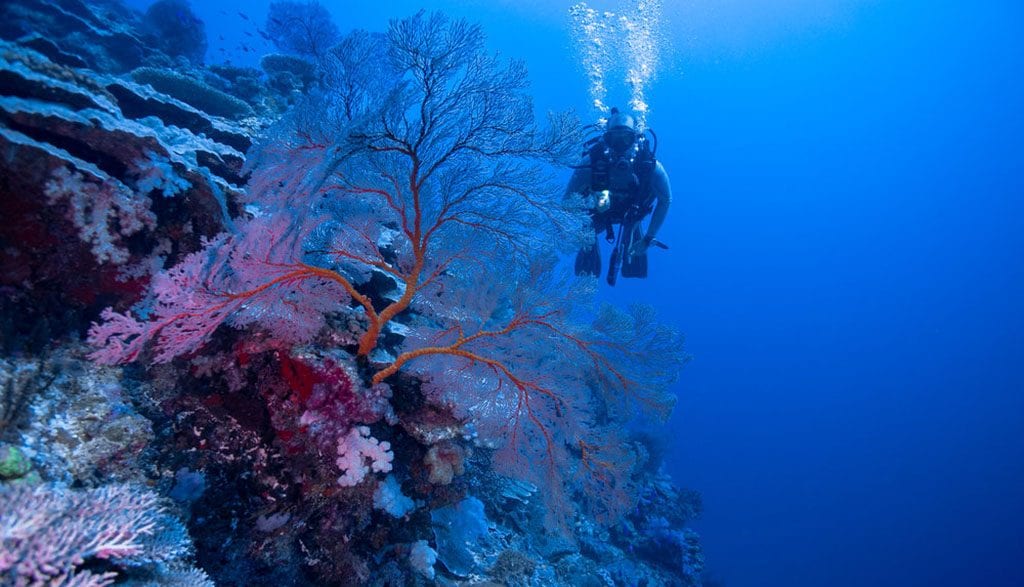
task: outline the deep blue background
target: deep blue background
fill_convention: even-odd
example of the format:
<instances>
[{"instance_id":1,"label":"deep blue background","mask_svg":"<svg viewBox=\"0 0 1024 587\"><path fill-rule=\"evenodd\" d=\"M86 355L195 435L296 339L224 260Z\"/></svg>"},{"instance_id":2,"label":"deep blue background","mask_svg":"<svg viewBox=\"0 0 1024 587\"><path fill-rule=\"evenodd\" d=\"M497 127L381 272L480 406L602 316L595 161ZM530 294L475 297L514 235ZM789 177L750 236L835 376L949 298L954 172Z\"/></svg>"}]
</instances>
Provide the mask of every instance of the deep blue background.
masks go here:
<instances>
[{"instance_id":1,"label":"deep blue background","mask_svg":"<svg viewBox=\"0 0 1024 587\"><path fill-rule=\"evenodd\" d=\"M1011 1L693 0L667 3L665 32L671 46L651 95L651 124L663 139L660 155L672 175L676 199L663 235L673 250L652 252L652 278L622 285L606 295L620 302L650 301L687 334L693 360L681 377L670 469L680 482L704 492L707 515L700 524L709 565L730 586L1024 586L1024 205L1024 9ZM372 3L329 2L340 26L383 30L389 18L407 16L423 5L482 22L492 48L529 62L539 109L574 107L586 114L586 87L568 40L567 2L492 0L429 2L398 0L381 9ZM196 4L214 39L211 60L231 53L248 24L235 14L235 2ZM268 1L246 2L251 20L262 23Z\"/></svg>"},{"instance_id":2,"label":"deep blue background","mask_svg":"<svg viewBox=\"0 0 1024 587\"><path fill-rule=\"evenodd\" d=\"M680 479L704 491L708 513L702 526L711 565L732 585L1024 585L1024 260L1022 12L1008 3L973 3L956 9L943 2L894 2L863 7L831 27L787 36L754 51L689 61L682 78L664 79L653 100L663 120L669 103L680 118L660 123L679 196L671 230L682 245L648 285L669 299L695 358L680 385L682 445L672 468Z\"/></svg>"}]
</instances>

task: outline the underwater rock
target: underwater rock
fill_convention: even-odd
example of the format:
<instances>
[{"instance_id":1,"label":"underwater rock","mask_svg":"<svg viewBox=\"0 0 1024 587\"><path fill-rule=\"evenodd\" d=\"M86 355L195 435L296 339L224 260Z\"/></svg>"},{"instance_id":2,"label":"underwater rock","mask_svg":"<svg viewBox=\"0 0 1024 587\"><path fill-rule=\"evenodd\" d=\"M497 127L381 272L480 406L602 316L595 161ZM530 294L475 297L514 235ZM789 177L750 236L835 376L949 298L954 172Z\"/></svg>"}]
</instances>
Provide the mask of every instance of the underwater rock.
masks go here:
<instances>
[{"instance_id":1,"label":"underwater rock","mask_svg":"<svg viewBox=\"0 0 1024 587\"><path fill-rule=\"evenodd\" d=\"M19 45L32 49L44 55L53 62L64 66L76 68L85 68L89 66L82 58L74 54L66 52L51 40L37 33L32 33L16 40Z\"/></svg>"},{"instance_id":2,"label":"underwater rock","mask_svg":"<svg viewBox=\"0 0 1024 587\"><path fill-rule=\"evenodd\" d=\"M203 73L203 80L208 84L223 92L230 94L252 105L260 103L266 88L261 79L263 74L258 68L233 66L229 64L215 64L208 67Z\"/></svg>"},{"instance_id":3,"label":"underwater rock","mask_svg":"<svg viewBox=\"0 0 1024 587\"><path fill-rule=\"evenodd\" d=\"M244 102L201 81L174 71L151 67L142 67L132 71L131 78L141 84L147 84L160 92L169 95L206 113L231 119L236 119L254 115L252 108Z\"/></svg>"},{"instance_id":4,"label":"underwater rock","mask_svg":"<svg viewBox=\"0 0 1024 587\"><path fill-rule=\"evenodd\" d=\"M457 504L434 510L431 515L437 549L437 557L451 573L461 577L466 577L472 574L480 564L478 553L480 541L488 535L488 522L484 509L484 504L476 497L469 497Z\"/></svg>"},{"instance_id":5,"label":"underwater rock","mask_svg":"<svg viewBox=\"0 0 1024 587\"><path fill-rule=\"evenodd\" d=\"M29 422L20 436L20 443L32 456L33 461L47 480L90 484L97 479L125 481L138 479L137 458L153 438L152 424L137 413L124 392L116 369L99 368L90 363L79 361L70 357L61 358L61 368L56 379L30 406Z\"/></svg>"},{"instance_id":6,"label":"underwater rock","mask_svg":"<svg viewBox=\"0 0 1024 587\"><path fill-rule=\"evenodd\" d=\"M267 75L270 87L280 93L286 96L294 92L306 92L315 80L316 67L313 63L302 58L291 55L281 54L268 54L261 58L260 65Z\"/></svg>"},{"instance_id":7,"label":"underwater rock","mask_svg":"<svg viewBox=\"0 0 1024 587\"><path fill-rule=\"evenodd\" d=\"M138 15L119 2L89 3L79 0L6 0L0 4L0 39L11 41L24 40L24 44L38 50L57 62L78 67L84 66L96 71L118 73L138 67L157 54L138 34ZM41 35L49 42L39 41Z\"/></svg>"},{"instance_id":8,"label":"underwater rock","mask_svg":"<svg viewBox=\"0 0 1024 587\"><path fill-rule=\"evenodd\" d=\"M252 136L258 132L267 121L249 119L236 123L212 116L171 96L160 92L145 84L139 84L123 78L104 77L105 90L116 99L118 107L126 118L136 119L157 118L167 126L177 126L197 136L205 136L215 142L232 148L242 154L252 145ZM240 172L239 166L233 171Z\"/></svg>"},{"instance_id":9,"label":"underwater rock","mask_svg":"<svg viewBox=\"0 0 1024 587\"><path fill-rule=\"evenodd\" d=\"M193 13L188 0L158 0L148 7L142 21L142 29L168 56L184 56L193 64L202 64L208 45L205 24Z\"/></svg>"},{"instance_id":10,"label":"underwater rock","mask_svg":"<svg viewBox=\"0 0 1024 587\"><path fill-rule=\"evenodd\" d=\"M237 191L245 150L251 142L246 131L217 123L201 112L134 84L53 63L41 54L23 47L2 43L0 47L0 78L3 82L0 121L9 128L73 153L118 177L146 152L153 152L172 160L181 173L194 176L193 183L217 182L220 190ZM207 171L214 173L213 178L206 178Z\"/></svg>"},{"instance_id":11,"label":"underwater rock","mask_svg":"<svg viewBox=\"0 0 1024 587\"><path fill-rule=\"evenodd\" d=\"M39 53L3 42L0 46L0 78L3 82L0 103L1 145L7 147L8 155L1 164L24 184L42 186L49 178L46 172L65 166L117 183L127 191L138 187L131 174L139 169L150 167L154 156L166 161L170 170L189 184L188 197L197 207L192 216L202 234L216 234L227 221L228 199L239 192L240 172L245 155L236 148L203 135L216 126L225 129L220 135L243 148L249 146L247 133L218 125L199 111L155 97L153 92L140 91L136 85L55 64ZM164 112L184 111L192 116L176 116L166 124L158 115ZM125 116L121 103L129 104L131 116ZM145 108L154 102L166 104L165 108ZM24 166L28 159L33 159L34 165Z\"/></svg>"},{"instance_id":12,"label":"underwater rock","mask_svg":"<svg viewBox=\"0 0 1024 587\"><path fill-rule=\"evenodd\" d=\"M189 468L185 467L176 471L174 484L168 495L172 499L177 502L187 505L198 500L202 495L206 488L206 481L204 476L201 472L191 471Z\"/></svg>"},{"instance_id":13,"label":"underwater rock","mask_svg":"<svg viewBox=\"0 0 1024 587\"><path fill-rule=\"evenodd\" d=\"M5 252L0 274L0 301L5 321L21 316L10 335L15 341L40 324L50 332L46 339L86 326L101 306L136 302L142 282L162 267L165 256L190 252L200 247L201 237L211 237L230 228L232 211L244 181L241 172L252 129L242 128L134 82L56 63L33 49L0 40L0 164L0 214L6 221L0 228L0 240Z\"/></svg>"},{"instance_id":14,"label":"underwater rock","mask_svg":"<svg viewBox=\"0 0 1024 587\"><path fill-rule=\"evenodd\" d=\"M36 360L0 357L0 440L12 440L17 438L18 431L25 423L28 408L32 401L48 388L56 377L48 365Z\"/></svg>"}]
</instances>

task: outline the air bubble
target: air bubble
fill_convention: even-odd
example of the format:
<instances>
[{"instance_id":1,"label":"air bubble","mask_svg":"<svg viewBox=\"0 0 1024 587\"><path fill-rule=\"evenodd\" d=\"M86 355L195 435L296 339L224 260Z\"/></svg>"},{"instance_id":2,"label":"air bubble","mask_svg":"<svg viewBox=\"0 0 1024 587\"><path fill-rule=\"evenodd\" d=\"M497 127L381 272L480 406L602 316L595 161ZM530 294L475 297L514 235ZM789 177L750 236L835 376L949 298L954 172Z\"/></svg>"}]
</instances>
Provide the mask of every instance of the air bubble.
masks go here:
<instances>
[{"instance_id":1,"label":"air bubble","mask_svg":"<svg viewBox=\"0 0 1024 587\"><path fill-rule=\"evenodd\" d=\"M608 11L599 13L582 2L571 7L569 12L574 26L574 33L582 67L587 74L591 101L599 116L609 113L607 78L611 72L621 72L623 81L629 94L629 106L636 115L638 127L646 127L646 115L650 110L645 93L656 76L662 37L659 30L662 5L661 0L636 0L635 6L630 10L621 14Z\"/></svg>"}]
</instances>

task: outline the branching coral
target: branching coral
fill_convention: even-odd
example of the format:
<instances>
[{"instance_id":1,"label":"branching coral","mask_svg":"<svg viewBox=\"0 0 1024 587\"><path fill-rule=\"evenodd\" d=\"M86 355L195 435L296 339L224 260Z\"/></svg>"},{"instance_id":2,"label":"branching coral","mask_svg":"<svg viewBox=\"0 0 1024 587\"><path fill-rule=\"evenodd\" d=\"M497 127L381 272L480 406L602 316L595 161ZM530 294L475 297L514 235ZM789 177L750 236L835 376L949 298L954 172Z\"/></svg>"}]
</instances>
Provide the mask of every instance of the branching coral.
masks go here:
<instances>
[{"instance_id":1,"label":"branching coral","mask_svg":"<svg viewBox=\"0 0 1024 587\"><path fill-rule=\"evenodd\" d=\"M95 572L84 567L98 559L134 566L180 564L180 559L189 554L190 544L182 526L164 513L155 493L136 486L114 485L78 492L47 485L0 485L0 579L4 584L23 585L108 585L118 575L113 572ZM193 569L189 571L196 585L211 585L202 573Z\"/></svg>"},{"instance_id":2,"label":"branching coral","mask_svg":"<svg viewBox=\"0 0 1024 587\"><path fill-rule=\"evenodd\" d=\"M266 34L279 49L320 58L337 40L339 36L338 28L323 5L313 0L302 2L286 0L270 3L266 25Z\"/></svg>"}]
</instances>

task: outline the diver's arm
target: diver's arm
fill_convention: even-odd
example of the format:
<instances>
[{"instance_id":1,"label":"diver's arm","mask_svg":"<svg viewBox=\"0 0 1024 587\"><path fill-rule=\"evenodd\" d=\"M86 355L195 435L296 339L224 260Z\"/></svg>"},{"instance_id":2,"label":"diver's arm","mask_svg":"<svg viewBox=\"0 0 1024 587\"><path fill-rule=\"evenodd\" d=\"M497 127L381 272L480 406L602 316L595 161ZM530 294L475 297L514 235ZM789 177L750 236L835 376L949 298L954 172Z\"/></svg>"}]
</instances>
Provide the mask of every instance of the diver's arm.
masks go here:
<instances>
[{"instance_id":1,"label":"diver's arm","mask_svg":"<svg viewBox=\"0 0 1024 587\"><path fill-rule=\"evenodd\" d=\"M672 200L671 190L668 175L661 163L657 161L656 166L651 182L651 190L657 202L650 219L644 239L648 247L655 238L658 232L663 224L668 212Z\"/></svg>"},{"instance_id":2,"label":"diver's arm","mask_svg":"<svg viewBox=\"0 0 1024 587\"><path fill-rule=\"evenodd\" d=\"M589 157L584 157L576 167L568 183L564 196L565 200L575 195L578 197L585 197L589 194L590 178L590 168Z\"/></svg>"}]
</instances>

